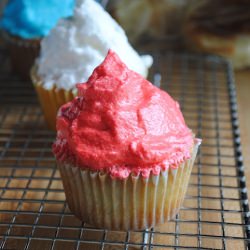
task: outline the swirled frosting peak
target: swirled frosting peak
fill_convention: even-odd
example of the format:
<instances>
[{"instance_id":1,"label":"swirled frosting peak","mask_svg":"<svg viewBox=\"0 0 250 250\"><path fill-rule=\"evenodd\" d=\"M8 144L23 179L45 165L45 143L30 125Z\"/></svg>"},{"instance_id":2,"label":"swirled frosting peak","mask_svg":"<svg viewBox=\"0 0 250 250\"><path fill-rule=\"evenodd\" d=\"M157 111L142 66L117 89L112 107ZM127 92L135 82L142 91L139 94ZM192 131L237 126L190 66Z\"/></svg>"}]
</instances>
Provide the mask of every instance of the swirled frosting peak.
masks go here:
<instances>
[{"instance_id":1,"label":"swirled frosting peak","mask_svg":"<svg viewBox=\"0 0 250 250\"><path fill-rule=\"evenodd\" d=\"M186 125L178 103L171 98L167 93L154 86L140 75L127 67L114 52L110 50L103 63L96 68L86 83L77 85L79 95L73 101L61 107L57 120L57 139L52 148L58 161L72 163L78 167L107 172L114 178L125 178L132 173L136 175L140 174L144 177L148 177L150 173L156 175L170 167L176 168L181 162L190 157L190 151L194 142L192 132Z\"/></svg>"}]
</instances>

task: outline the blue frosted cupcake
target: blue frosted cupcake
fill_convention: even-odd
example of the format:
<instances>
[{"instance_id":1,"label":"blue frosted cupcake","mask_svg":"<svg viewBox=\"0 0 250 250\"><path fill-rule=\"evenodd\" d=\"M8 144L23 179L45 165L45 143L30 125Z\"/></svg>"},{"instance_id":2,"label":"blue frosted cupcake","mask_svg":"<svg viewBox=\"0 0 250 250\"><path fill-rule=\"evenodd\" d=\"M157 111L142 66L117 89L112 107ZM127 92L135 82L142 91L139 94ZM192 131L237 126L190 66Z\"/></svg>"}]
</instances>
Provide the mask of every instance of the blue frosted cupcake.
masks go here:
<instances>
[{"instance_id":1,"label":"blue frosted cupcake","mask_svg":"<svg viewBox=\"0 0 250 250\"><path fill-rule=\"evenodd\" d=\"M13 71L17 73L24 78L28 78L30 69L39 53L41 39L48 34L50 30L54 27L60 18L64 18L72 16L75 3L75 0L33 0L9 0L3 12L0 22L0 27L1 27L3 36L10 51L11 62Z\"/></svg>"}]
</instances>

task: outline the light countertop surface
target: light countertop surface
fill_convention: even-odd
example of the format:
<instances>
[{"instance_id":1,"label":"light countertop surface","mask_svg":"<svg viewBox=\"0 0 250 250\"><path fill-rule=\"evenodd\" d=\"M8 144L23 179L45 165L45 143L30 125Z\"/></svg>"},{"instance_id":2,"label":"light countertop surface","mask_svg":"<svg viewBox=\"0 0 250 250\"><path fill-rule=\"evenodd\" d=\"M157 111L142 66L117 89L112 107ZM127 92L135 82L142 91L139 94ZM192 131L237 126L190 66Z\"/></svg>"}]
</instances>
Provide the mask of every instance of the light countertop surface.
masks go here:
<instances>
[{"instance_id":1,"label":"light countertop surface","mask_svg":"<svg viewBox=\"0 0 250 250\"><path fill-rule=\"evenodd\" d=\"M248 198L250 198L249 193L250 195L250 70L243 70L245 71L241 71L235 72L235 80L237 92L238 111L239 117L240 128L241 134L241 138L243 154L245 170L248 192Z\"/></svg>"}]
</instances>

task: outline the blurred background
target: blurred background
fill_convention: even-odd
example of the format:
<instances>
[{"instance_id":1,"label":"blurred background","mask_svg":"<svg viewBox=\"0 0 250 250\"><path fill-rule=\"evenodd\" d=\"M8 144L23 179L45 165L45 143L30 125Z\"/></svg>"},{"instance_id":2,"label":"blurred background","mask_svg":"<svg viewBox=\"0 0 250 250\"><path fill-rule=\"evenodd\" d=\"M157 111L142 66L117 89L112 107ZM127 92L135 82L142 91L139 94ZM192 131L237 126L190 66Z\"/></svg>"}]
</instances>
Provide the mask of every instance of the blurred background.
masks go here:
<instances>
[{"instance_id":1,"label":"blurred background","mask_svg":"<svg viewBox=\"0 0 250 250\"><path fill-rule=\"evenodd\" d=\"M108 0L102 1L108 11L118 22L125 30L130 42L134 45L145 44L151 41L158 41L158 46L169 47L175 49L183 49L195 52L216 54L222 56L231 60L235 69L243 69L250 66L250 1L246 0L219 0L215 1L205 0L131 0ZM0 14L5 5L8 0L0 0Z\"/></svg>"},{"instance_id":2,"label":"blurred background","mask_svg":"<svg viewBox=\"0 0 250 250\"><path fill-rule=\"evenodd\" d=\"M250 38L249 34L250 28L250 1L242 0L237 1L229 0L220 0L216 1L202 0L139 0L135 1L127 0L111 1L108 7L111 13L125 29L131 42L135 43L150 40L156 40L171 46L196 52L216 54L227 58L232 61L234 68L239 69L245 68L250 66Z\"/></svg>"},{"instance_id":3,"label":"blurred background","mask_svg":"<svg viewBox=\"0 0 250 250\"><path fill-rule=\"evenodd\" d=\"M118 22L125 30L129 40L134 46L145 45L152 41L157 42L157 46L174 49L182 50L186 50L198 53L206 53L219 55L231 60L235 69L244 69L250 67L250 1L246 0L218 0L216 1L204 0L137 0L105 0L100 2L105 5L108 11ZM8 0L0 0L0 15L4 7Z\"/></svg>"}]
</instances>

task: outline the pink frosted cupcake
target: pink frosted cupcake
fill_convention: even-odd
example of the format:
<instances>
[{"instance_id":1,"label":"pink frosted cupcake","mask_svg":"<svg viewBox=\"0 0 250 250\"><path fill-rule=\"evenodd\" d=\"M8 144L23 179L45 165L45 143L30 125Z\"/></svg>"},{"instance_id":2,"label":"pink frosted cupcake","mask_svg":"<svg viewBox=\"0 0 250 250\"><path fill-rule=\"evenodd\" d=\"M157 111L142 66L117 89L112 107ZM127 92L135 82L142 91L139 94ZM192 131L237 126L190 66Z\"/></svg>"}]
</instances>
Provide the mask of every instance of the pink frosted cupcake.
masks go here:
<instances>
[{"instance_id":1,"label":"pink frosted cupcake","mask_svg":"<svg viewBox=\"0 0 250 250\"><path fill-rule=\"evenodd\" d=\"M189 179L200 140L195 139L193 133L186 125L178 104L165 92L157 88L137 73L127 68L114 52L110 51L102 64L96 68L86 83L78 85L78 96L72 101L61 107L57 120L57 138L53 148L61 174L68 204L72 212L80 219L97 227L121 230L133 230L149 228L158 224L163 223L176 215L180 207L187 189Z\"/></svg>"}]
</instances>

